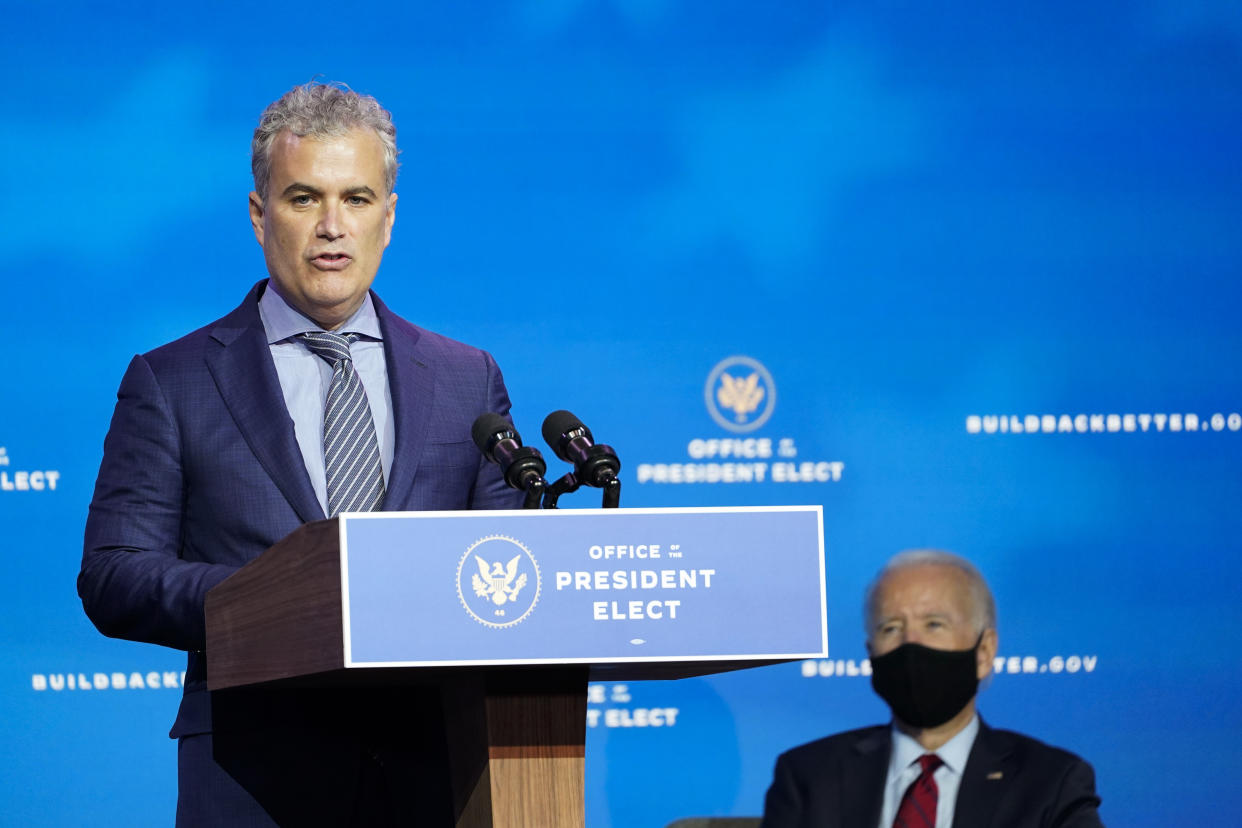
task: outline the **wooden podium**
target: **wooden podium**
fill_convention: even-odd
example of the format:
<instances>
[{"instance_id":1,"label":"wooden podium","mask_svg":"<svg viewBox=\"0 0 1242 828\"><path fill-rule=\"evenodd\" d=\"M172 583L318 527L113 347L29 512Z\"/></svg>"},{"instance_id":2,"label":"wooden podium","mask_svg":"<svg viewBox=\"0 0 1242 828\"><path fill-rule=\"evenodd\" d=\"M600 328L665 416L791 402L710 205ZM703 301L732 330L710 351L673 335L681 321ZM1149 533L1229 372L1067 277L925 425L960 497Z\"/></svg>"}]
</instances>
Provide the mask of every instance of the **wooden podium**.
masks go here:
<instances>
[{"instance_id":1,"label":"wooden podium","mask_svg":"<svg viewBox=\"0 0 1242 828\"><path fill-rule=\"evenodd\" d=\"M734 652L717 641L669 645L682 655L632 655L618 646L635 647L645 640L566 642L580 632L609 631L595 602L584 619L582 590L568 590L563 565L580 565L585 547L573 537L635 533L633 526L615 521L677 520L679 510L579 510L559 512L523 512L350 515L303 526L211 591L206 602L208 678L217 719L217 754L230 737L230 710L258 710L261 721L280 704L262 699L316 697L357 708L392 702L399 711L407 692L433 707L446 756L441 802L428 802L427 811L463 828L585 828L584 769L588 680L670 679L826 655L821 516L816 507L798 507L796 514L810 510L816 537L803 539L807 551L797 565L809 576L798 636L777 630L770 639L790 646L765 647L765 652ZM496 592L513 593L522 550L529 557L535 597L520 633L508 632L518 621L495 622L469 608L470 600L500 616ZM480 580L470 559L480 537L519 551L509 560L508 577ZM383 643L399 655L362 658L366 636L406 636L418 629L417 639L457 649L452 658L421 659L421 644ZM452 607L417 595L399 601L402 579L414 589L436 590L449 557L457 584ZM737 510L683 510L696 516L678 544ZM521 635L527 651L497 654L494 642L504 635ZM257 742L239 731L239 754L254 755ZM702 582L695 584L704 622L709 613ZM721 562L692 571L723 575ZM251 789L274 816L285 812ZM769 600L787 609L789 595L773 595ZM413 773L435 789L434 774ZM401 654L401 646L414 646L414 659ZM554 617L561 602L570 621ZM710 559L705 542L696 563ZM446 642L460 626L462 641ZM294 815L288 824L315 820ZM297 729L314 729L318 724L302 722ZM701 631L721 638L730 631ZM383 552L368 553L365 540ZM418 550L393 553L388 547ZM516 540L535 535L537 543Z\"/></svg>"}]
</instances>

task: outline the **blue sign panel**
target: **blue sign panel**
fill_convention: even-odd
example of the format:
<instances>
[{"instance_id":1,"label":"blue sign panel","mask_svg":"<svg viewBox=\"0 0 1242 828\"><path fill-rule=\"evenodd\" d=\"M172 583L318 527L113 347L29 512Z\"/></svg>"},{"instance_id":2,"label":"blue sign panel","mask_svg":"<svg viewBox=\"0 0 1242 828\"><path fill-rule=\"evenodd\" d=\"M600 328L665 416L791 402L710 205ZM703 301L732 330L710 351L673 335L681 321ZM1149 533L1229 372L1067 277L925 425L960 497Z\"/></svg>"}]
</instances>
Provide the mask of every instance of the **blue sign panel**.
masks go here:
<instances>
[{"instance_id":1,"label":"blue sign panel","mask_svg":"<svg viewBox=\"0 0 1242 828\"><path fill-rule=\"evenodd\" d=\"M351 515L342 519L348 666L724 659L804 658L827 653L826 612L821 508L794 507L419 513Z\"/></svg>"}]
</instances>

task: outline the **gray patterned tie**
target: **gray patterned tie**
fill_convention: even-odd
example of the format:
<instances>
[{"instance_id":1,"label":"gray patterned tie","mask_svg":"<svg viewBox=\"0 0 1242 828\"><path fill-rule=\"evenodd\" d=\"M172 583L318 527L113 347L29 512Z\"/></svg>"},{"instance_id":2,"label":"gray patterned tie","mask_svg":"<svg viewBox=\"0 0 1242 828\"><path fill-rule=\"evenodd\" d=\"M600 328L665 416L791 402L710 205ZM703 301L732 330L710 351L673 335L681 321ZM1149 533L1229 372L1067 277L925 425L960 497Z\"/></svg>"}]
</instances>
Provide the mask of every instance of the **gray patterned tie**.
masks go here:
<instances>
[{"instance_id":1,"label":"gray patterned tie","mask_svg":"<svg viewBox=\"0 0 1242 828\"><path fill-rule=\"evenodd\" d=\"M385 492L380 454L371 411L363 384L357 374L348 346L359 338L355 333L306 332L297 336L310 350L332 366L333 374L325 406L323 439L327 486L328 516L332 517L342 512L376 511L383 502Z\"/></svg>"}]
</instances>

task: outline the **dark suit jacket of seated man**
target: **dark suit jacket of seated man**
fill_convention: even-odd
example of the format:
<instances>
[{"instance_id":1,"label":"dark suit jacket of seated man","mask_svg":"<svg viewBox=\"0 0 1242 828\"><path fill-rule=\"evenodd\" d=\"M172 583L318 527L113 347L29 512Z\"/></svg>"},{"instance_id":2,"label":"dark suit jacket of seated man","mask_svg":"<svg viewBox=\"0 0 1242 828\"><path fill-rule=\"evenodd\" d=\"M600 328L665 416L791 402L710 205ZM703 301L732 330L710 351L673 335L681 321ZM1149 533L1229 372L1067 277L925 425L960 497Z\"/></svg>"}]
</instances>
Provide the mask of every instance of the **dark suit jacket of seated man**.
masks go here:
<instances>
[{"instance_id":1,"label":"dark suit jacket of seated man","mask_svg":"<svg viewBox=\"0 0 1242 828\"><path fill-rule=\"evenodd\" d=\"M207 591L300 525L329 516L331 476L323 451L324 402L337 377L352 369L362 381L372 418L354 418L375 433L370 474L384 476L377 506L389 511L519 508L522 495L506 487L496 466L485 462L470 440L471 421L486 411L508 416L509 400L499 369L487 353L414 326L392 313L370 289L395 219L396 146L391 119L374 99L325 83L297 87L267 108L255 134L250 215L271 279L257 283L238 308L214 323L132 361L121 383L88 520L78 588L88 615L104 634L189 651L183 697L171 735L179 741L178 825L224 826L408 824L409 813L426 813L427 796L439 803L425 824L450 823L439 696L405 690L358 699L343 691L272 691L243 703L206 690L204 599ZM347 348L352 358L331 365L306 348L297 329L361 334ZM233 725L215 738L227 713Z\"/></svg>"},{"instance_id":2,"label":"dark suit jacket of seated man","mask_svg":"<svg viewBox=\"0 0 1242 828\"><path fill-rule=\"evenodd\" d=\"M978 682L989 674L998 646L995 605L988 586L976 568L960 556L933 550L915 550L895 555L873 582L866 595L865 612L873 686L893 711L893 724L840 733L790 750L779 757L766 799L762 828L1094 828L1101 825L1092 767L1077 756L1020 734L988 727L977 715L975 703ZM921 755L936 756L925 771L920 764Z\"/></svg>"}]
</instances>

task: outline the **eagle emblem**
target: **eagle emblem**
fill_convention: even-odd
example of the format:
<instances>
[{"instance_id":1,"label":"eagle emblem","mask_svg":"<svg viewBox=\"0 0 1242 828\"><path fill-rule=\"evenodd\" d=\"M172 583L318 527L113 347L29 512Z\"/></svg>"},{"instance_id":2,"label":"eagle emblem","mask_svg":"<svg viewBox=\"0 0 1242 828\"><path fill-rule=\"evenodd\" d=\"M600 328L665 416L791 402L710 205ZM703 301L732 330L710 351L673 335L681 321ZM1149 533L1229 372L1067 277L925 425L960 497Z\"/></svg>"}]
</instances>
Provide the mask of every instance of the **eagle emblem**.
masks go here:
<instances>
[{"instance_id":1,"label":"eagle emblem","mask_svg":"<svg viewBox=\"0 0 1242 828\"><path fill-rule=\"evenodd\" d=\"M523 621L535 608L541 594L541 581L539 565L530 549L517 539L502 535L488 535L472 543L458 560L456 570L456 593L466 613L480 624L493 629L509 628Z\"/></svg>"},{"instance_id":2,"label":"eagle emblem","mask_svg":"<svg viewBox=\"0 0 1242 828\"><path fill-rule=\"evenodd\" d=\"M748 356L733 355L717 363L709 374L703 390L705 404L712 419L724 429L737 433L751 432L761 427L771 418L777 398L777 390L770 373L763 364Z\"/></svg>"},{"instance_id":3,"label":"eagle emblem","mask_svg":"<svg viewBox=\"0 0 1242 828\"><path fill-rule=\"evenodd\" d=\"M496 606L501 606L508 602L517 600L520 592L527 583L527 577L524 573L519 575L517 572L521 554L515 556L504 566L500 560L490 563L476 555L475 559L479 569L478 573L472 575L471 583L476 596L490 599Z\"/></svg>"},{"instance_id":4,"label":"eagle emblem","mask_svg":"<svg viewBox=\"0 0 1242 828\"><path fill-rule=\"evenodd\" d=\"M760 377L758 372L753 372L743 378L735 377L728 373L722 373L716 393L717 402L724 408L733 412L738 423L744 423L749 415L757 409L765 394L765 389L759 386Z\"/></svg>"}]
</instances>

